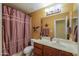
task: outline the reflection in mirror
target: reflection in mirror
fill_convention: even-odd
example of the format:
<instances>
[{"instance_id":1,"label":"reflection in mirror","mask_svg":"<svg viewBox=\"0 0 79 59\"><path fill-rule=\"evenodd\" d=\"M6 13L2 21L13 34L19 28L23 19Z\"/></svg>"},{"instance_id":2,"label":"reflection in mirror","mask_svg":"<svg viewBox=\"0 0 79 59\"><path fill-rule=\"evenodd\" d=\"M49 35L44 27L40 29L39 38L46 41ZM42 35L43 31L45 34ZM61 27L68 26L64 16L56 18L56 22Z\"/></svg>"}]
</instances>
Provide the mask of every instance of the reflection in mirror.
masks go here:
<instances>
[{"instance_id":1,"label":"reflection in mirror","mask_svg":"<svg viewBox=\"0 0 79 59\"><path fill-rule=\"evenodd\" d=\"M56 38L58 38L65 39L66 35L65 37L65 20L60 20L56 21Z\"/></svg>"},{"instance_id":2,"label":"reflection in mirror","mask_svg":"<svg viewBox=\"0 0 79 59\"><path fill-rule=\"evenodd\" d=\"M70 16L68 16L68 14L66 16L62 17L61 18L59 17L59 18L52 19L51 17L48 17L48 18L44 18L41 20L41 32L40 32L40 35L42 39L42 37L50 37L52 40L54 38L64 39L69 41L74 41L74 42L77 42L78 39L77 39L77 34L79 34L77 33L78 32L78 29L77 29L77 21L78 21L77 17L73 17L71 16L71 19L70 19ZM52 32L53 34L52 35L50 30L52 29ZM53 31L55 31L53 32ZM53 21L53 22L52 22ZM52 25L51 25L52 24ZM53 27L52 27L53 26ZM53 28L53 29L52 28Z\"/></svg>"},{"instance_id":3,"label":"reflection in mirror","mask_svg":"<svg viewBox=\"0 0 79 59\"><path fill-rule=\"evenodd\" d=\"M78 31L77 24L78 26L77 21L78 21L77 17L74 18L73 16L73 20L72 18L70 23L70 20L67 20L67 38L68 40L72 40L76 42L77 42L78 38L77 40ZM70 25L71 25L71 26L70 27Z\"/></svg>"},{"instance_id":4,"label":"reflection in mirror","mask_svg":"<svg viewBox=\"0 0 79 59\"><path fill-rule=\"evenodd\" d=\"M49 36L49 32L48 23L47 25L46 23L44 28L42 28L41 33L42 36L44 36L48 37Z\"/></svg>"},{"instance_id":5,"label":"reflection in mirror","mask_svg":"<svg viewBox=\"0 0 79 59\"><path fill-rule=\"evenodd\" d=\"M67 23L67 37L68 41L71 37L70 38L72 31L72 29L70 25L71 24L68 18Z\"/></svg>"},{"instance_id":6,"label":"reflection in mirror","mask_svg":"<svg viewBox=\"0 0 79 59\"><path fill-rule=\"evenodd\" d=\"M77 21L78 23L78 18L73 18L72 20L72 24L73 36L73 38L74 36L73 41L77 42L78 40L77 36L78 38L78 25Z\"/></svg>"}]
</instances>

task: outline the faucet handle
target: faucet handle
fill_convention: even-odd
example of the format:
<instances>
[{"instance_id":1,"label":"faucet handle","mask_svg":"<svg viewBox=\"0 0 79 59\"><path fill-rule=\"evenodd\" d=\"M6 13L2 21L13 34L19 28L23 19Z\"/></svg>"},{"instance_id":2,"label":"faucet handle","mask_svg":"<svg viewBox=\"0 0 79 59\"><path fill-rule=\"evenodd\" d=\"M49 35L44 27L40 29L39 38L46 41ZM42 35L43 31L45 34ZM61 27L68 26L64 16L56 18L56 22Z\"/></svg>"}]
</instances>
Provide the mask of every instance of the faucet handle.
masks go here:
<instances>
[{"instance_id":1,"label":"faucet handle","mask_svg":"<svg viewBox=\"0 0 79 59\"><path fill-rule=\"evenodd\" d=\"M50 41L52 41L53 37L50 37Z\"/></svg>"}]
</instances>

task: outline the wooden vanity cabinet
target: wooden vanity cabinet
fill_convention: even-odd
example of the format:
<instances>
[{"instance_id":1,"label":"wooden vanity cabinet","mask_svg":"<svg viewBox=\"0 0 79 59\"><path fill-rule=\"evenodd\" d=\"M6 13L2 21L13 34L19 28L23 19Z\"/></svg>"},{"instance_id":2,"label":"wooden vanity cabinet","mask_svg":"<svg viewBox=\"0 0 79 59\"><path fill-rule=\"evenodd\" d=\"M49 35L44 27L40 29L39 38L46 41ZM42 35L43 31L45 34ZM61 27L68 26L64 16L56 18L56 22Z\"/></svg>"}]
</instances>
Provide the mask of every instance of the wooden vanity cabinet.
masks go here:
<instances>
[{"instance_id":1,"label":"wooden vanity cabinet","mask_svg":"<svg viewBox=\"0 0 79 59\"><path fill-rule=\"evenodd\" d=\"M71 53L57 49L43 45L36 43L34 43L34 56L72 56L72 53Z\"/></svg>"}]
</instances>

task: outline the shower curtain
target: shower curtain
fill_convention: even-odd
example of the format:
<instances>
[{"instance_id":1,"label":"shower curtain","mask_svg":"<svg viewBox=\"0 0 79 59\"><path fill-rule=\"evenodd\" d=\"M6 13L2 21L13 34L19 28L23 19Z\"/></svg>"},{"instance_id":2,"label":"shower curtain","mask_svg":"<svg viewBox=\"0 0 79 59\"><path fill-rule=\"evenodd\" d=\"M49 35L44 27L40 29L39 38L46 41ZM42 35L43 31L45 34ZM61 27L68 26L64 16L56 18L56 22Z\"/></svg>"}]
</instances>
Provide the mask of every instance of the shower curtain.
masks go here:
<instances>
[{"instance_id":1,"label":"shower curtain","mask_svg":"<svg viewBox=\"0 0 79 59\"><path fill-rule=\"evenodd\" d=\"M3 32L2 30L3 35L2 46L3 50L2 48L2 55L12 55L23 50L24 48L28 46L28 42L29 42L31 37L30 36L30 16L29 16L24 13L20 11L5 5L3 5L2 10L3 10L2 14L3 20L2 18L3 24L2 22L3 28Z\"/></svg>"}]
</instances>

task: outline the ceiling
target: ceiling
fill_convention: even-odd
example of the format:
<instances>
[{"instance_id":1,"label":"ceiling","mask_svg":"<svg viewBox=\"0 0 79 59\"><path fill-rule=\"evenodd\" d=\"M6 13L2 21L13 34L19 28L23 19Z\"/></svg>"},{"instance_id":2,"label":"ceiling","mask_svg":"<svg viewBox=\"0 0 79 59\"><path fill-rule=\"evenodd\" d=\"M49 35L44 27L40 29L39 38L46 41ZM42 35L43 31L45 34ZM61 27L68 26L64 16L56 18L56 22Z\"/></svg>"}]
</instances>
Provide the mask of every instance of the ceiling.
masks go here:
<instances>
[{"instance_id":1,"label":"ceiling","mask_svg":"<svg viewBox=\"0 0 79 59\"><path fill-rule=\"evenodd\" d=\"M34 11L39 10L41 8L47 7L48 5L51 5L52 3L9 3L9 4L7 3L7 5L12 6L13 7L21 10L29 14L30 13L34 12ZM54 3L53 4L54 4Z\"/></svg>"}]
</instances>

